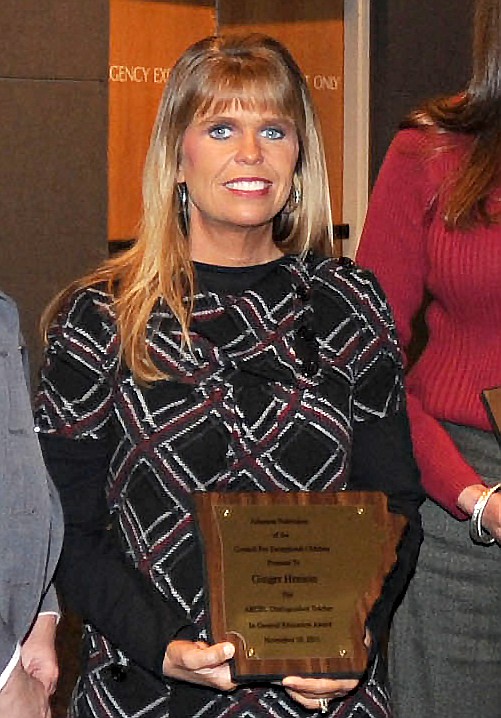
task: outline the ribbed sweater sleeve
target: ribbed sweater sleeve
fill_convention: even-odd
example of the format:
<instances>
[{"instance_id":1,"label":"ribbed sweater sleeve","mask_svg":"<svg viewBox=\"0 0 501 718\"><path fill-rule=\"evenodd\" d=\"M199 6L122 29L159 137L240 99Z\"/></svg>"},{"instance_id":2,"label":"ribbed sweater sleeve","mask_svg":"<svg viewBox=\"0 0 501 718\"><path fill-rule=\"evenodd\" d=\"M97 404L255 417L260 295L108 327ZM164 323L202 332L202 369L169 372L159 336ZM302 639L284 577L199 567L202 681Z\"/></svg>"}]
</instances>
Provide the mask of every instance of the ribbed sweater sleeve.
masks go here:
<instances>
[{"instance_id":1,"label":"ribbed sweater sleeve","mask_svg":"<svg viewBox=\"0 0 501 718\"><path fill-rule=\"evenodd\" d=\"M392 307L402 347L407 355L412 335L412 322L423 301L429 262L426 245L428 226L437 201L436 190L429 178L428 165L431 156L426 133L416 130L406 130L398 133L389 150L373 191L356 261L375 272ZM466 463L440 422L424 408L421 398L408 385L407 389L408 409L415 455L421 471L422 483L429 496L458 518L466 518L457 505L458 496L466 487L483 482L473 469Z\"/></svg>"}]
</instances>

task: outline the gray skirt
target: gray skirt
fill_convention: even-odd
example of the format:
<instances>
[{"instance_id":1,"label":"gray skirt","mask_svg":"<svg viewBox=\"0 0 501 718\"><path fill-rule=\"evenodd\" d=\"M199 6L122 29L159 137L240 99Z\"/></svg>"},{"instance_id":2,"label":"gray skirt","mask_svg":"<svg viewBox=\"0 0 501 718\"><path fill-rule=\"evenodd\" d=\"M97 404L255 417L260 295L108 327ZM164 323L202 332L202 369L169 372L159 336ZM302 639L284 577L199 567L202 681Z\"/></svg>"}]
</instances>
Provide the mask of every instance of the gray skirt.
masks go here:
<instances>
[{"instance_id":1,"label":"gray skirt","mask_svg":"<svg viewBox=\"0 0 501 718\"><path fill-rule=\"evenodd\" d=\"M456 520L429 499L422 508L424 539L416 572L402 603L395 616L390 633L389 656L391 685L395 718L501 718L501 549L499 545L481 546L473 544L469 536L468 523ZM501 475L501 452L493 434L466 427L445 423L445 427L469 464L490 484L498 483Z\"/></svg>"}]
</instances>

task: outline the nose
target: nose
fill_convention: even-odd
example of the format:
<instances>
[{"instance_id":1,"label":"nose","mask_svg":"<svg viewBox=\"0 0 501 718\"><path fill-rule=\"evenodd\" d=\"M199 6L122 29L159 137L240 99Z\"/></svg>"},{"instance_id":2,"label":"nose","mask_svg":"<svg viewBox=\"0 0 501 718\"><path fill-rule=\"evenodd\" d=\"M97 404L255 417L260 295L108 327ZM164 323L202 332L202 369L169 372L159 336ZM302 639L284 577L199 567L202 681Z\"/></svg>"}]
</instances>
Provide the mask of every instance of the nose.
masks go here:
<instances>
[{"instance_id":1,"label":"nose","mask_svg":"<svg viewBox=\"0 0 501 718\"><path fill-rule=\"evenodd\" d=\"M240 163L252 165L261 163L263 159L262 149L260 139L254 132L249 131L242 134L237 150L236 157L236 161Z\"/></svg>"}]
</instances>

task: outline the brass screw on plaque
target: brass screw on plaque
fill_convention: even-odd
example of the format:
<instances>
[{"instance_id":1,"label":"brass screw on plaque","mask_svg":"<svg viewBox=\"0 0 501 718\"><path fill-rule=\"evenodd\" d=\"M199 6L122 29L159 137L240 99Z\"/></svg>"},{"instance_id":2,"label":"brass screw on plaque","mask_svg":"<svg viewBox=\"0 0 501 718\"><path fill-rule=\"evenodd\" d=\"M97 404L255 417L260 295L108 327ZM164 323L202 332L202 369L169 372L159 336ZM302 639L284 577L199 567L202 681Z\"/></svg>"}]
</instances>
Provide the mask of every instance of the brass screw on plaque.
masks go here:
<instances>
[{"instance_id":1,"label":"brass screw on plaque","mask_svg":"<svg viewBox=\"0 0 501 718\"><path fill-rule=\"evenodd\" d=\"M225 509L223 513L223 517L227 518L228 517L231 515L231 510L229 509Z\"/></svg>"},{"instance_id":2,"label":"brass screw on plaque","mask_svg":"<svg viewBox=\"0 0 501 718\"><path fill-rule=\"evenodd\" d=\"M360 515L362 515L364 512L364 508L362 507L358 507L357 509L357 513Z\"/></svg>"},{"instance_id":3,"label":"brass screw on plaque","mask_svg":"<svg viewBox=\"0 0 501 718\"><path fill-rule=\"evenodd\" d=\"M347 650L345 649L341 649L339 650L339 654L341 657L345 657L347 653Z\"/></svg>"},{"instance_id":4,"label":"brass screw on plaque","mask_svg":"<svg viewBox=\"0 0 501 718\"><path fill-rule=\"evenodd\" d=\"M251 658L254 656L255 652L253 648L252 647L248 649L247 654L248 657Z\"/></svg>"}]
</instances>

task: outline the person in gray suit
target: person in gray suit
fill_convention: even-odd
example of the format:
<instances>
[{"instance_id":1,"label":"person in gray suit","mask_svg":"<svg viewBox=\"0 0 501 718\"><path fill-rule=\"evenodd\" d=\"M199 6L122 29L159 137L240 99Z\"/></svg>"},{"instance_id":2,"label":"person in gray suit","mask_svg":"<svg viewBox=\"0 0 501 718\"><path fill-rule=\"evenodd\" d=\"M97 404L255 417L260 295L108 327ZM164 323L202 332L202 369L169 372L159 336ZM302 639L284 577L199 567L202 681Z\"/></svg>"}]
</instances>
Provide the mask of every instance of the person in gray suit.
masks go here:
<instances>
[{"instance_id":1,"label":"person in gray suit","mask_svg":"<svg viewBox=\"0 0 501 718\"><path fill-rule=\"evenodd\" d=\"M58 558L62 541L62 516L57 493L46 471L37 437L34 432L27 380L27 360L20 336L18 312L15 303L0 291L0 718L46 718L50 717L49 698L55 688L58 672L54 642L58 611L56 593L50 583Z\"/></svg>"}]
</instances>

